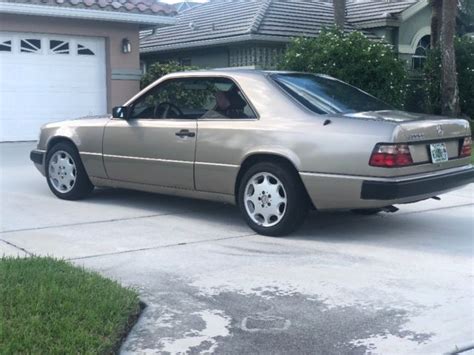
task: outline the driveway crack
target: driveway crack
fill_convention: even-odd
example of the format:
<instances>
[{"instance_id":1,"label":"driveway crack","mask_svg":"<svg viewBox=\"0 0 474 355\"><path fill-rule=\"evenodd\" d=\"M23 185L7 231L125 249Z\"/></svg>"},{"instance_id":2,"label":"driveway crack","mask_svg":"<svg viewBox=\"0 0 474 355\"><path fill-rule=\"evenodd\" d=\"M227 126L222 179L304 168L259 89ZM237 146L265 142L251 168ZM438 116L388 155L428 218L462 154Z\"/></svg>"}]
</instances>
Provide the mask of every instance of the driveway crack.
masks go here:
<instances>
[{"instance_id":1,"label":"driveway crack","mask_svg":"<svg viewBox=\"0 0 474 355\"><path fill-rule=\"evenodd\" d=\"M167 248L183 246L199 244L235 239L245 238L258 235L255 233L247 234L229 237L213 238L203 240L187 242L182 242L149 247L127 250L116 252L104 253L86 256L69 258L65 260L80 260L110 256L125 254L146 251L151 250L155 250Z\"/></svg>"},{"instance_id":2,"label":"driveway crack","mask_svg":"<svg viewBox=\"0 0 474 355\"><path fill-rule=\"evenodd\" d=\"M6 244L27 254L30 256L31 256L35 255L31 252L30 252L24 248L21 247L15 244L10 242L3 239L0 239L0 241L5 243Z\"/></svg>"},{"instance_id":3,"label":"driveway crack","mask_svg":"<svg viewBox=\"0 0 474 355\"><path fill-rule=\"evenodd\" d=\"M171 212L169 213L163 213L132 217L114 218L103 220L98 220L85 222L81 222L66 224L54 225L39 227L28 228L16 229L0 231L0 235L3 234L32 231L52 229L89 225L99 224L106 223L110 223L135 220L151 218L164 216L177 215L184 215L196 213L197 212L185 212L181 213Z\"/></svg>"}]
</instances>

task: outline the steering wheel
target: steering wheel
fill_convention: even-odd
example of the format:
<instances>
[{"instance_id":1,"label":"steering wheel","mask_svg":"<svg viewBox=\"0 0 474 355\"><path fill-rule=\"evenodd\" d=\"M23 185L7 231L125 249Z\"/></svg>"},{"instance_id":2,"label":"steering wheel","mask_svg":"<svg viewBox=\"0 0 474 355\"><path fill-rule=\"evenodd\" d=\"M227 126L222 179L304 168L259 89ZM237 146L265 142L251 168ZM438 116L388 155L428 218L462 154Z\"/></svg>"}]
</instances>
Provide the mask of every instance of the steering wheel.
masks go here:
<instances>
[{"instance_id":1,"label":"steering wheel","mask_svg":"<svg viewBox=\"0 0 474 355\"><path fill-rule=\"evenodd\" d=\"M168 102L162 102L155 107L154 113L154 117L157 118L168 118L168 113L173 112L173 110L176 115L176 117L181 117L183 116L183 112L175 104ZM165 108L160 117L157 117L158 112L159 113L161 108Z\"/></svg>"}]
</instances>

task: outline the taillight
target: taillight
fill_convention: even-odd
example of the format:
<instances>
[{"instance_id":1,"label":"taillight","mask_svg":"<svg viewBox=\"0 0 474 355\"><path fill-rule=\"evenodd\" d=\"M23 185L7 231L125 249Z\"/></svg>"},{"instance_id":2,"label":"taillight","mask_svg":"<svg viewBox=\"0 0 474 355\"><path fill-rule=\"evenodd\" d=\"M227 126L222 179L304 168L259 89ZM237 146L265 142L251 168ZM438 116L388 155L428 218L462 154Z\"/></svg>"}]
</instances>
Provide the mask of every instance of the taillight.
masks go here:
<instances>
[{"instance_id":1,"label":"taillight","mask_svg":"<svg viewBox=\"0 0 474 355\"><path fill-rule=\"evenodd\" d=\"M413 164L413 162L410 151L408 145L404 144L378 144L374 149L370 158L369 165L377 167L384 167L388 168L395 167L401 167L411 165Z\"/></svg>"},{"instance_id":2,"label":"taillight","mask_svg":"<svg viewBox=\"0 0 474 355\"><path fill-rule=\"evenodd\" d=\"M470 137L465 137L460 151L460 157L467 157L471 156L472 152L472 138Z\"/></svg>"}]
</instances>

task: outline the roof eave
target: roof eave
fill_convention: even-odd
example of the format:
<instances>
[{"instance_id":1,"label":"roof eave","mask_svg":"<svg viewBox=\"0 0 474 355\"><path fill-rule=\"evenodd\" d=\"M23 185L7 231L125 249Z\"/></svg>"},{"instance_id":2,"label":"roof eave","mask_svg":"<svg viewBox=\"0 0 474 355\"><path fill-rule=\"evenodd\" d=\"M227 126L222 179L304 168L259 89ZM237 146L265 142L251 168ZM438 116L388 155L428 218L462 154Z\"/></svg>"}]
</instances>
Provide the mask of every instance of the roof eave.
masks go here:
<instances>
[{"instance_id":1,"label":"roof eave","mask_svg":"<svg viewBox=\"0 0 474 355\"><path fill-rule=\"evenodd\" d=\"M356 22L350 22L352 25L358 29L367 29L383 27L399 27L401 23L400 20L396 19L389 19L386 18L382 19L378 19L366 21Z\"/></svg>"},{"instance_id":2,"label":"roof eave","mask_svg":"<svg viewBox=\"0 0 474 355\"><path fill-rule=\"evenodd\" d=\"M176 21L175 17L167 16L146 14L142 14L105 10L83 9L69 7L65 7L42 5L5 2L0 2L0 13L8 14L41 16L89 20L93 20L137 24L144 28L151 26L161 26L174 25Z\"/></svg>"},{"instance_id":3,"label":"roof eave","mask_svg":"<svg viewBox=\"0 0 474 355\"><path fill-rule=\"evenodd\" d=\"M190 50L205 47L212 47L221 46L233 43L256 41L287 43L291 41L291 37L281 36L273 36L253 34L245 34L232 37L226 37L215 39L198 41L194 42L188 42L176 44L156 46L145 48L140 48L140 53L146 54L149 53L156 53L168 51L185 50Z\"/></svg>"},{"instance_id":4,"label":"roof eave","mask_svg":"<svg viewBox=\"0 0 474 355\"><path fill-rule=\"evenodd\" d=\"M428 0L422 0L418 2L409 7L403 11L401 12L399 16L402 22L405 21L426 7L430 5L429 4Z\"/></svg>"}]
</instances>

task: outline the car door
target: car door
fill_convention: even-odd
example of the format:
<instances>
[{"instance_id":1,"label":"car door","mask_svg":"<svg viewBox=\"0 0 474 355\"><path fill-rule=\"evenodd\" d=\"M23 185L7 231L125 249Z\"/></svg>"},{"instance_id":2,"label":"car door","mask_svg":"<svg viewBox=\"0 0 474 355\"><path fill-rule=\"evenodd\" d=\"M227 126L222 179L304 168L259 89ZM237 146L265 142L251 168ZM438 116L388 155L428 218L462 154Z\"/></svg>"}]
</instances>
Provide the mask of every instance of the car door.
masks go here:
<instances>
[{"instance_id":1,"label":"car door","mask_svg":"<svg viewBox=\"0 0 474 355\"><path fill-rule=\"evenodd\" d=\"M155 185L174 188L194 189L194 179L193 175L197 129L196 116L189 108L189 100L192 96L192 88L187 83L186 79L169 79L146 92L127 107L127 119L113 119L106 125L103 142L104 164L107 174L110 179L142 184Z\"/></svg>"}]
</instances>

